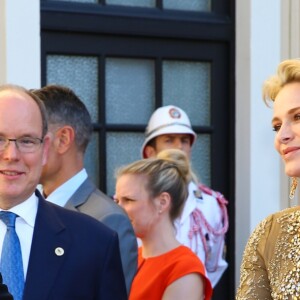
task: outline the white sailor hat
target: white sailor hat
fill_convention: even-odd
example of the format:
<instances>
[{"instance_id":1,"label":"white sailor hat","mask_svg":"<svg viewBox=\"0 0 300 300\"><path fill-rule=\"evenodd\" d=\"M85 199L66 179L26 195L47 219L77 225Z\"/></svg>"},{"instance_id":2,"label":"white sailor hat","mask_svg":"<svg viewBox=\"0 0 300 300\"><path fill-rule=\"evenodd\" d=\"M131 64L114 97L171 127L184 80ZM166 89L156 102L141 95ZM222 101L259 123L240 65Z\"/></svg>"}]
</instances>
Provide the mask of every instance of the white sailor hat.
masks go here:
<instances>
[{"instance_id":1,"label":"white sailor hat","mask_svg":"<svg viewBox=\"0 0 300 300\"><path fill-rule=\"evenodd\" d=\"M165 134L191 134L191 146L192 146L197 137L191 126L191 123L186 113L180 108L173 105L169 105L167 106L161 107L154 111L154 112L150 118L148 125L145 132L145 140L142 146L141 151L142 157L146 159L145 152L145 148L149 141L158 136Z\"/></svg>"}]
</instances>

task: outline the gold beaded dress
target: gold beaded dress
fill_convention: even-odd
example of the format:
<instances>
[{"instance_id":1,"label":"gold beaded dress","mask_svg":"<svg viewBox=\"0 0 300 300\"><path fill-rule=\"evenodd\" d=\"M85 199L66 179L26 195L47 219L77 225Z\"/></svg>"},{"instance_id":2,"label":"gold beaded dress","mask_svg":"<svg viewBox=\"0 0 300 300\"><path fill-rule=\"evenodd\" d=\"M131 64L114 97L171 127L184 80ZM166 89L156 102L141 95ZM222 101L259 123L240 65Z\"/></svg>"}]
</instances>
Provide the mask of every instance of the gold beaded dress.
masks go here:
<instances>
[{"instance_id":1,"label":"gold beaded dress","mask_svg":"<svg viewBox=\"0 0 300 300\"><path fill-rule=\"evenodd\" d=\"M237 292L236 300L300 300L300 206L281 211L271 215L265 219L259 224L251 235L245 249L241 266L241 270L240 285Z\"/></svg>"}]
</instances>

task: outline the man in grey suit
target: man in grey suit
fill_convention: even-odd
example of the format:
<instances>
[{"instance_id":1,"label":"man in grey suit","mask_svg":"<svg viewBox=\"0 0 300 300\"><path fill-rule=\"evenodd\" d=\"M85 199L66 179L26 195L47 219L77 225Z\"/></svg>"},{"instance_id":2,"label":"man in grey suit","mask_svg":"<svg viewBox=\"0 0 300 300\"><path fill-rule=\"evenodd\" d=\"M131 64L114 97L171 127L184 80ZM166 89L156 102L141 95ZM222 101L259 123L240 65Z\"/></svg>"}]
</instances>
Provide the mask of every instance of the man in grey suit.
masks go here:
<instances>
[{"instance_id":1,"label":"man in grey suit","mask_svg":"<svg viewBox=\"0 0 300 300\"><path fill-rule=\"evenodd\" d=\"M118 233L121 257L124 275L126 282L127 293L129 294L131 283L136 272L137 264L137 244L135 235L129 219L124 210L97 188L88 176L84 166L84 154L92 134L92 123L90 115L84 104L71 89L57 85L49 85L37 90L31 91L41 99L45 106L48 114L49 131L52 136L47 162L43 169L40 181L44 197L49 201L61 206L87 214L97 219Z\"/></svg>"}]
</instances>

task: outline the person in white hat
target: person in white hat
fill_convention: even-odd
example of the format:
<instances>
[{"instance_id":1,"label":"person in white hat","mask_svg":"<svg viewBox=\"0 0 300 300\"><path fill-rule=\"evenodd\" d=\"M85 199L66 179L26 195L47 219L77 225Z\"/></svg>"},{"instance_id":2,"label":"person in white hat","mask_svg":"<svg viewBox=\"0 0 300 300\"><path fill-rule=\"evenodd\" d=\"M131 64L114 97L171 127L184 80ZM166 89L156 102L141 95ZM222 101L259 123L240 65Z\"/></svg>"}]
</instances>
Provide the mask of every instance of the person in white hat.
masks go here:
<instances>
[{"instance_id":1,"label":"person in white hat","mask_svg":"<svg viewBox=\"0 0 300 300\"><path fill-rule=\"evenodd\" d=\"M177 240L192 249L205 265L208 277L213 287L215 287L228 265L224 258L224 244L225 234L228 229L227 201L221 193L213 191L208 187L199 182L195 175L194 180L190 182L188 188L189 194L184 206L181 216L175 222ZM180 108L173 105L168 105L157 109L152 115L147 126L145 134L145 140L141 149L142 158L156 157L163 149L179 149L185 152L190 159L192 147L197 137L196 133L192 129L191 123L186 113Z\"/></svg>"}]
</instances>

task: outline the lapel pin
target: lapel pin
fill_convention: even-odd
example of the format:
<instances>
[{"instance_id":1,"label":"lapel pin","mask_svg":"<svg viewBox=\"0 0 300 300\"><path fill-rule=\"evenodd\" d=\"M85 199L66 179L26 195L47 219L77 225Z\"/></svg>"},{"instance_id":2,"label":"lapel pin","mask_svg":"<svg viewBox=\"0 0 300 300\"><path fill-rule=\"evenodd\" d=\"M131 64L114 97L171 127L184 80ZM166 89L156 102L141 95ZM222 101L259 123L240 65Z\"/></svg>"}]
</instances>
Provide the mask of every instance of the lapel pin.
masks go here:
<instances>
[{"instance_id":1,"label":"lapel pin","mask_svg":"<svg viewBox=\"0 0 300 300\"><path fill-rule=\"evenodd\" d=\"M64 253L64 249L60 247L57 247L55 250L55 254L58 256L62 256Z\"/></svg>"}]
</instances>

